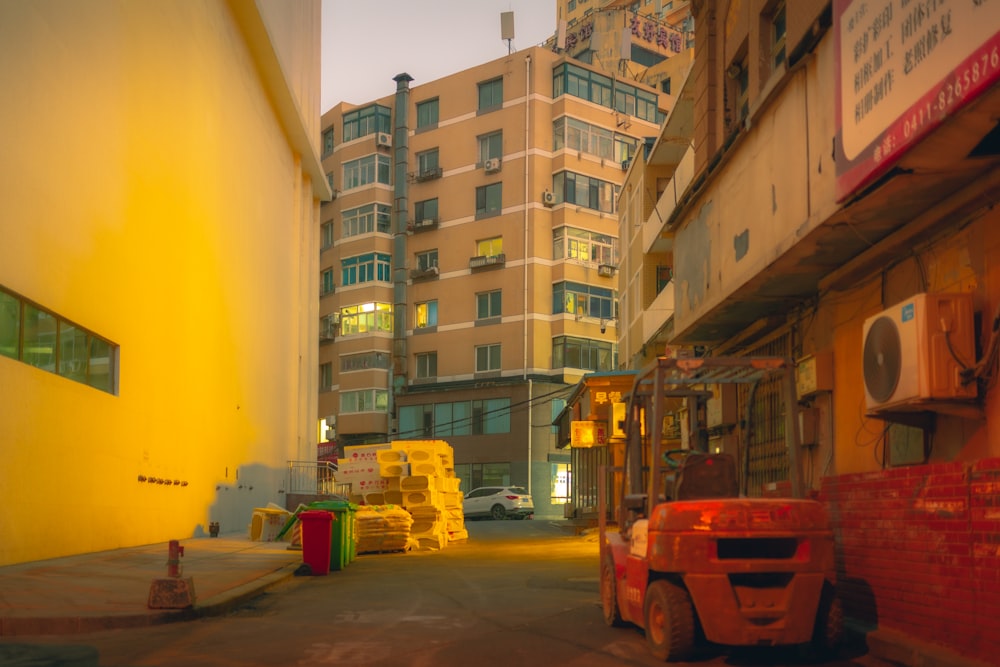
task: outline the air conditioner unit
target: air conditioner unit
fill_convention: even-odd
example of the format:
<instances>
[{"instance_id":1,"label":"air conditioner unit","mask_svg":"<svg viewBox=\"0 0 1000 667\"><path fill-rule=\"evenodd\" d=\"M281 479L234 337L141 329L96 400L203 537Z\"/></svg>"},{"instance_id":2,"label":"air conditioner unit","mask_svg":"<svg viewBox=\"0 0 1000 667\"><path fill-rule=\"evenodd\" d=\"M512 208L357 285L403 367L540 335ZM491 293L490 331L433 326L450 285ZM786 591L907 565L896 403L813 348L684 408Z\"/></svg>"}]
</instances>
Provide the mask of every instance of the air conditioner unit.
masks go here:
<instances>
[{"instance_id":1,"label":"air conditioner unit","mask_svg":"<svg viewBox=\"0 0 1000 667\"><path fill-rule=\"evenodd\" d=\"M490 158L485 161L484 165L484 169L487 174L498 173L501 169L501 160L498 158Z\"/></svg>"},{"instance_id":2,"label":"air conditioner unit","mask_svg":"<svg viewBox=\"0 0 1000 667\"><path fill-rule=\"evenodd\" d=\"M971 293L920 293L866 319L863 326L862 366L866 409L874 412L900 409L934 400L967 400L977 398L977 386L975 382L962 383L961 370L976 364L974 318ZM920 409L934 409L926 406Z\"/></svg>"},{"instance_id":3,"label":"air conditioner unit","mask_svg":"<svg viewBox=\"0 0 1000 667\"><path fill-rule=\"evenodd\" d=\"M548 207L552 207L556 202L555 193L551 192L545 191L542 196L542 202L544 206Z\"/></svg>"},{"instance_id":4,"label":"air conditioner unit","mask_svg":"<svg viewBox=\"0 0 1000 667\"><path fill-rule=\"evenodd\" d=\"M392 143L391 134L383 132L378 132L380 133L376 133L376 146L383 147L391 147Z\"/></svg>"},{"instance_id":5,"label":"air conditioner unit","mask_svg":"<svg viewBox=\"0 0 1000 667\"><path fill-rule=\"evenodd\" d=\"M328 428L332 428L335 427L337 419L336 415L329 415L325 417L325 420Z\"/></svg>"},{"instance_id":6,"label":"air conditioner unit","mask_svg":"<svg viewBox=\"0 0 1000 667\"><path fill-rule=\"evenodd\" d=\"M600 264L598 267L598 275L606 277L613 277L616 268L612 265L604 264Z\"/></svg>"}]
</instances>

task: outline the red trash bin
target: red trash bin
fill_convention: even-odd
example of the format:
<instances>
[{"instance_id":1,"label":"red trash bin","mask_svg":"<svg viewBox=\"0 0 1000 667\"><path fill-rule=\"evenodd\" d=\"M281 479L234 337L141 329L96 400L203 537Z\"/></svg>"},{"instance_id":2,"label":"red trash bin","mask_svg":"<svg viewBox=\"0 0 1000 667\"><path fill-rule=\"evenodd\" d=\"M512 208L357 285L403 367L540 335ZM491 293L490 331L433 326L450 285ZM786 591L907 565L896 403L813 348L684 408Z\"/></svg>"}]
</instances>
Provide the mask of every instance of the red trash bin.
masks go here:
<instances>
[{"instance_id":1,"label":"red trash bin","mask_svg":"<svg viewBox=\"0 0 1000 667\"><path fill-rule=\"evenodd\" d=\"M314 576L327 575L330 569L332 526L333 515L329 512L321 510L309 510L299 513L298 518L302 525L301 537L303 562L309 566Z\"/></svg>"}]
</instances>

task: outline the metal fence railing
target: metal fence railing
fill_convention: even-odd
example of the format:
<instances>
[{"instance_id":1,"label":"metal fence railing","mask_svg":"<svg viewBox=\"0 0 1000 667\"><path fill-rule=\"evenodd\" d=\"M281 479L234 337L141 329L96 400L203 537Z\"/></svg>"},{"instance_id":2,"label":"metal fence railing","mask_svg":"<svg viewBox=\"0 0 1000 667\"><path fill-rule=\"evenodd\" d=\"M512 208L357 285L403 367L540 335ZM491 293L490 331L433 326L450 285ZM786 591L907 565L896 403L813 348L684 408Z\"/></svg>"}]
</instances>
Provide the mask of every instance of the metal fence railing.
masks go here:
<instances>
[{"instance_id":1,"label":"metal fence railing","mask_svg":"<svg viewBox=\"0 0 1000 667\"><path fill-rule=\"evenodd\" d=\"M324 495L349 495L351 491L351 483L339 483L336 478L338 470L337 465L328 461L317 461L293 460L287 463L286 492L291 494Z\"/></svg>"}]
</instances>

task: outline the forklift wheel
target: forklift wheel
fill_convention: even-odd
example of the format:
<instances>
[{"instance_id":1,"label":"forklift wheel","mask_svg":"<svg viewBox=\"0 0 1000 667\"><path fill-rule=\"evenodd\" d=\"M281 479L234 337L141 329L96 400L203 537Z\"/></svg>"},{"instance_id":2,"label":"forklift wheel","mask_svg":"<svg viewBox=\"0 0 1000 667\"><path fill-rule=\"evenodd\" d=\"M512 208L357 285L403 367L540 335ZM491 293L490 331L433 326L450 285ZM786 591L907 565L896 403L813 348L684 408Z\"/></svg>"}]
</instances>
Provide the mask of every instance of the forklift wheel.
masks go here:
<instances>
[{"instance_id":1,"label":"forklift wheel","mask_svg":"<svg viewBox=\"0 0 1000 667\"><path fill-rule=\"evenodd\" d=\"M617 601L617 584L613 559L609 554L603 559L600 574L600 586L603 616L606 624L611 627L619 627L625 625Z\"/></svg>"},{"instance_id":2,"label":"forklift wheel","mask_svg":"<svg viewBox=\"0 0 1000 667\"><path fill-rule=\"evenodd\" d=\"M833 586L828 583L824 583L813 633L812 647L815 652L822 656L829 656L835 654L843 634L843 612L841 602Z\"/></svg>"},{"instance_id":3,"label":"forklift wheel","mask_svg":"<svg viewBox=\"0 0 1000 667\"><path fill-rule=\"evenodd\" d=\"M664 580L658 580L649 585L646 593L645 610L645 635L651 652L656 658L666 661L682 661L691 657L694 651L695 637L695 627L694 614L689 594L684 589Z\"/></svg>"}]
</instances>

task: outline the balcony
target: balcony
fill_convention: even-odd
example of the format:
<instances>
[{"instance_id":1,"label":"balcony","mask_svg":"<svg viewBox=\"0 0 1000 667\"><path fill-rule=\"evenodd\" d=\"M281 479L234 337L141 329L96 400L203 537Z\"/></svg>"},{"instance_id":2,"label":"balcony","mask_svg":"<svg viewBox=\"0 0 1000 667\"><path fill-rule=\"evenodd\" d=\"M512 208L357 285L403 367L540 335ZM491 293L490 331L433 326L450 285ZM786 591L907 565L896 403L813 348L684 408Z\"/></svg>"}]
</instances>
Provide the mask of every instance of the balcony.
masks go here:
<instances>
[{"instance_id":1,"label":"balcony","mask_svg":"<svg viewBox=\"0 0 1000 667\"><path fill-rule=\"evenodd\" d=\"M436 168L422 170L416 173L415 180L418 182L424 182L440 178L443 172L442 168L438 167Z\"/></svg>"},{"instance_id":2,"label":"balcony","mask_svg":"<svg viewBox=\"0 0 1000 667\"><path fill-rule=\"evenodd\" d=\"M502 253L497 255L483 256L477 256L470 258L469 267L471 270L475 270L496 267L501 267L505 265L505 254Z\"/></svg>"},{"instance_id":3,"label":"balcony","mask_svg":"<svg viewBox=\"0 0 1000 667\"><path fill-rule=\"evenodd\" d=\"M439 276L439 267L435 265L425 268L415 268L410 271L410 278L415 281L431 279Z\"/></svg>"},{"instance_id":4,"label":"balcony","mask_svg":"<svg viewBox=\"0 0 1000 667\"><path fill-rule=\"evenodd\" d=\"M613 277L617 268L613 265L605 264L600 264L598 267L598 275L605 277Z\"/></svg>"},{"instance_id":5,"label":"balcony","mask_svg":"<svg viewBox=\"0 0 1000 667\"><path fill-rule=\"evenodd\" d=\"M408 227L409 230L415 233L432 230L438 228L438 220L435 218L426 218L409 223Z\"/></svg>"}]
</instances>

